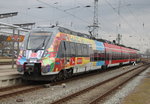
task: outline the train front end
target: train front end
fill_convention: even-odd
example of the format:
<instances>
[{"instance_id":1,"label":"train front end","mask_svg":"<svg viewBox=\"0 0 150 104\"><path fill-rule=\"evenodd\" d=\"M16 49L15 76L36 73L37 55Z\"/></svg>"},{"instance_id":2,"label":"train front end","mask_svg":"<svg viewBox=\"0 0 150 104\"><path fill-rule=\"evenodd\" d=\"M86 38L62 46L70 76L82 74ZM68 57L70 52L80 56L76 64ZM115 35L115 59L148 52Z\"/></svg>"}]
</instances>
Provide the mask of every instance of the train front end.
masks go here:
<instances>
[{"instance_id":1,"label":"train front end","mask_svg":"<svg viewBox=\"0 0 150 104\"><path fill-rule=\"evenodd\" d=\"M29 34L25 36L25 38L24 42L22 46L22 48L20 48L20 53L17 60L16 65L17 63L17 69L20 74L22 74L23 78L23 79L28 80L38 81L49 80L53 80L53 77L48 77L44 74L51 70L51 64L53 64L53 58L51 59L47 56L49 52L48 48L49 49L51 45L52 37L53 33L47 29L40 28L38 29L32 30ZM46 65L44 61L48 62L46 63ZM49 60L49 62L46 61Z\"/></svg>"}]
</instances>

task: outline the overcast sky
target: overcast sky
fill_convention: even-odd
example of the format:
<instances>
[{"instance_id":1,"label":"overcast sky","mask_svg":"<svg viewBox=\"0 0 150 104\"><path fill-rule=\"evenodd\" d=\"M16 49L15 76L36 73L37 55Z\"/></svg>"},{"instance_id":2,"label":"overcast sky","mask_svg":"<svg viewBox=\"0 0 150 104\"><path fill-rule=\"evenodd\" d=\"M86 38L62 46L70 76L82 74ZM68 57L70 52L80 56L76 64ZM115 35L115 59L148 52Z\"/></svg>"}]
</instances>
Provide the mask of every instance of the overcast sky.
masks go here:
<instances>
[{"instance_id":1,"label":"overcast sky","mask_svg":"<svg viewBox=\"0 0 150 104\"><path fill-rule=\"evenodd\" d=\"M57 21L61 27L62 26L72 29L76 31L88 33L88 25L92 25L94 12L93 10L94 0L0 0L0 13L17 12L18 12L18 16L10 17L12 18L0 19L1 23L2 22L13 24L20 23L28 23L35 22L37 26L40 25L45 25L55 24ZM149 30L150 24L150 0L99 0L98 5L99 5L98 9L100 10L98 11L99 17L99 27L100 25L99 32L99 37L104 38L111 40L115 39L118 33L122 34L122 43L125 44L133 46L137 48L141 48L143 50L147 49L150 45L149 39L150 28ZM121 1L119 12L120 10L120 15L118 15L118 11L119 1ZM122 24L120 28L118 28L118 24ZM85 6L90 5L90 8ZM44 7L42 8L37 8L39 7ZM142 45L140 44L142 41Z\"/></svg>"}]
</instances>

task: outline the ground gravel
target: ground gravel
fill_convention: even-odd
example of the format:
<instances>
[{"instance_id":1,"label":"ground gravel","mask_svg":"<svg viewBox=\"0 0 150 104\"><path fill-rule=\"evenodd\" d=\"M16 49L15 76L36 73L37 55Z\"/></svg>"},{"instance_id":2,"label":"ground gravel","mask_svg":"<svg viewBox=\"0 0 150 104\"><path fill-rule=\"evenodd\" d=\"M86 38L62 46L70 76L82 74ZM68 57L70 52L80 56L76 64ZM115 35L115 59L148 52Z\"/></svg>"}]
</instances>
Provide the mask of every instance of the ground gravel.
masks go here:
<instances>
[{"instance_id":1,"label":"ground gravel","mask_svg":"<svg viewBox=\"0 0 150 104\"><path fill-rule=\"evenodd\" d=\"M125 66L116 70L113 70L108 72L100 73L101 74L91 76L77 80L65 83L66 85L66 86L64 89L62 85L51 86L48 88L44 88L40 90L34 91L28 93L22 94L5 99L0 100L0 104L49 104L57 99L59 99L63 97L73 93L77 91L81 90L94 84L102 81L117 75L131 69L132 68L137 66ZM18 99L22 99L22 102L17 102L16 100ZM106 104L115 104L115 103L107 103L106 101ZM114 97L113 101L117 102L117 99L116 101ZM133 81L135 82L133 83L138 83L138 80L137 82ZM123 93L121 90L121 94ZM119 99L120 101L120 98ZM116 103L117 104L119 103Z\"/></svg>"},{"instance_id":2,"label":"ground gravel","mask_svg":"<svg viewBox=\"0 0 150 104\"><path fill-rule=\"evenodd\" d=\"M112 96L111 98L104 102L104 104L121 104L122 101L124 97L126 97L129 93L133 93L132 92L135 88L136 86L140 84L141 80L145 77L147 72L150 72L150 67L149 69L140 74L139 76L135 78L127 84L121 89L117 91L118 92L113 95Z\"/></svg>"}]
</instances>

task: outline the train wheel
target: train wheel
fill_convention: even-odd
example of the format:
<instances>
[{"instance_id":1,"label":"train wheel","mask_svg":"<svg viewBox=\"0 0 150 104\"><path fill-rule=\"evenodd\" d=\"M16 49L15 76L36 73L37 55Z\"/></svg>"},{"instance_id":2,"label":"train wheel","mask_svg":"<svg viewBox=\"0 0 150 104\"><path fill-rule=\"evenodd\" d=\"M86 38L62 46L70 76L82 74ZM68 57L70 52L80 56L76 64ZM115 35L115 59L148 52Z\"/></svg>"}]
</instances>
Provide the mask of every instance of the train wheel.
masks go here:
<instances>
[{"instance_id":1,"label":"train wheel","mask_svg":"<svg viewBox=\"0 0 150 104\"><path fill-rule=\"evenodd\" d=\"M64 71L62 69L62 72L61 70L57 76L57 79L58 81L63 79L64 75Z\"/></svg>"},{"instance_id":2,"label":"train wheel","mask_svg":"<svg viewBox=\"0 0 150 104\"><path fill-rule=\"evenodd\" d=\"M57 76L51 81L52 82L57 82Z\"/></svg>"},{"instance_id":3,"label":"train wheel","mask_svg":"<svg viewBox=\"0 0 150 104\"><path fill-rule=\"evenodd\" d=\"M122 66L123 64L124 63L120 63L119 66Z\"/></svg>"},{"instance_id":4,"label":"train wheel","mask_svg":"<svg viewBox=\"0 0 150 104\"><path fill-rule=\"evenodd\" d=\"M73 69L68 69L67 72L67 78L71 77L73 73Z\"/></svg>"},{"instance_id":5,"label":"train wheel","mask_svg":"<svg viewBox=\"0 0 150 104\"><path fill-rule=\"evenodd\" d=\"M63 79L66 79L68 76L68 74L67 70L63 70Z\"/></svg>"},{"instance_id":6,"label":"train wheel","mask_svg":"<svg viewBox=\"0 0 150 104\"><path fill-rule=\"evenodd\" d=\"M103 65L102 68L104 70L108 69L107 68L107 65Z\"/></svg>"}]
</instances>

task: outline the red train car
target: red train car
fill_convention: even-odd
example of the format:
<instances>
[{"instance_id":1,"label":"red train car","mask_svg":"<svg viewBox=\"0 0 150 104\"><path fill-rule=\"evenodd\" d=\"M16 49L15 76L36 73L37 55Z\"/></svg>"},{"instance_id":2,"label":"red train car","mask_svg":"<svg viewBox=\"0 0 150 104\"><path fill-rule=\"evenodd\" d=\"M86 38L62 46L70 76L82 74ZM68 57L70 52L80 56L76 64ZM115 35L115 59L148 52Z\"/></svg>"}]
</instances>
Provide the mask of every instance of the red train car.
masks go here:
<instances>
[{"instance_id":1,"label":"red train car","mask_svg":"<svg viewBox=\"0 0 150 104\"><path fill-rule=\"evenodd\" d=\"M138 56L137 54L137 50L135 49L130 48L119 45L112 44L106 43L104 43L105 49L106 58L105 59L105 65L108 67L113 66L126 64L135 62Z\"/></svg>"}]
</instances>

